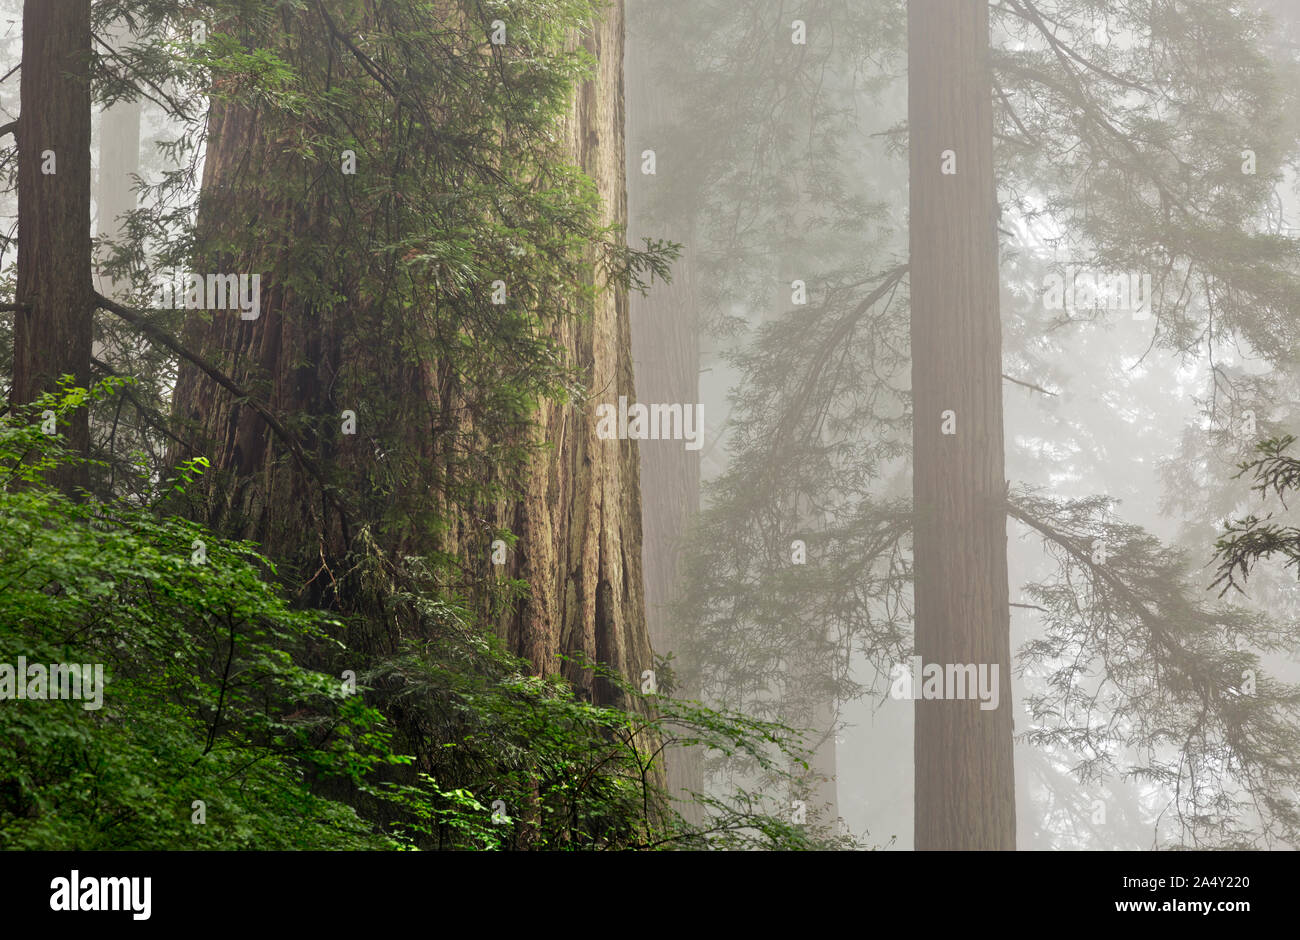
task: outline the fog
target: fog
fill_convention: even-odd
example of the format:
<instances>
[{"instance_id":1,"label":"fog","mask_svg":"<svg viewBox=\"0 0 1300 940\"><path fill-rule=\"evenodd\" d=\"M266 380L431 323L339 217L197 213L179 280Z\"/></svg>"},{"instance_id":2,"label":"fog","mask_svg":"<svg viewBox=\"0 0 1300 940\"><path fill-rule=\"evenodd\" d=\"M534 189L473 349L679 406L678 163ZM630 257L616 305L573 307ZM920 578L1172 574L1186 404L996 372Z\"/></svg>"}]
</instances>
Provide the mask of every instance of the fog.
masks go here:
<instances>
[{"instance_id":1,"label":"fog","mask_svg":"<svg viewBox=\"0 0 1300 940\"><path fill-rule=\"evenodd\" d=\"M1168 4L1009 3L990 11L1005 480L1013 503L1023 494L1099 563L1085 564L1011 512L1006 525L1012 671L1010 710L1014 727L1015 846L1021 849L1139 849L1188 845L1288 846L1295 834L1251 793L1295 791L1242 755L1255 745L1227 704L1240 688L1210 684L1187 696L1169 689L1199 682L1155 650L1163 633L1210 657L1250 650L1271 682L1296 682L1296 575L1273 555L1219 601L1215 547L1226 518L1287 511L1234 476L1260 440L1295 429L1296 110L1269 110L1296 96L1296 3L1191 6L1254 40L1260 58L1233 70L1242 50L1175 27ZM667 572L648 591L656 651L673 650L691 692L808 730L814 754L807 792L789 798L868 848L914 847L914 702L890 696L892 666L910 662L914 606L910 531L888 523L910 509L913 476L907 322L916 266L864 312L857 308L909 258L907 17L904 3L629 2L627 40L629 241L658 236L684 245L673 285L631 299L638 394L643 401L699 401L708 420L702 455L660 442L641 442L647 572ZM720 761L706 770L711 787L745 773ZM1272 625L1243 632L1231 617L1245 610ZM1244 117L1255 107L1278 118L1267 128ZM1270 69L1279 85L1268 92L1251 84Z\"/></svg>"},{"instance_id":2,"label":"fog","mask_svg":"<svg viewBox=\"0 0 1300 940\"><path fill-rule=\"evenodd\" d=\"M988 7L988 48L945 21L936 3L889 0L625 0L624 112L629 246L679 245L671 275L628 297L635 385L592 414L597 438L638 441L647 620L663 692L800 730L809 752L797 786L778 792L751 759L679 746L668 750L669 787L724 796L740 786L767 793L779 810L858 849L1013 847L1018 849L1293 848L1300 837L1300 589L1288 435L1300 435L1300 1L1003 0ZM126 214L138 206L183 228L203 177L203 148L154 98L178 89L157 89L133 101L96 105L92 153L98 291L146 307L187 248L155 233L128 250ZM0 54L18 60L21 3L0 1ZM130 363L136 353L118 331L99 330L95 357ZM175 385L175 363L157 368L140 366L163 400ZM0 124L18 114L18 86L0 82ZM924 47L914 23L928 21L937 40ZM959 40L970 61L944 53ZM97 441L118 428L92 424Z\"/></svg>"}]
</instances>

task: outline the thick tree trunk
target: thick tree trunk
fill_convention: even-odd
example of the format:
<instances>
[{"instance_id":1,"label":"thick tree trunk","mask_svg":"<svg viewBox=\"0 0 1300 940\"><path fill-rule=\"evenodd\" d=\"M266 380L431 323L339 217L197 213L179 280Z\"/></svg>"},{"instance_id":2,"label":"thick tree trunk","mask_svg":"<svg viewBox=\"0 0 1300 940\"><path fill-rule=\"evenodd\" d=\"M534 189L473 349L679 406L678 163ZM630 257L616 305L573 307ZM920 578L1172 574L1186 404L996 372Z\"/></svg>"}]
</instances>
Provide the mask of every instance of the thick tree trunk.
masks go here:
<instances>
[{"instance_id":1,"label":"thick tree trunk","mask_svg":"<svg viewBox=\"0 0 1300 940\"><path fill-rule=\"evenodd\" d=\"M22 71L18 125L18 250L12 405L20 406L57 387L60 375L71 374L80 386L89 384L92 325L90 195L91 181L90 0L28 0L24 7ZM89 443L87 412L82 408L69 417L68 444L84 453ZM86 472L79 468L62 471L58 480L65 489L85 484Z\"/></svg>"},{"instance_id":2,"label":"thick tree trunk","mask_svg":"<svg viewBox=\"0 0 1300 940\"><path fill-rule=\"evenodd\" d=\"M630 296L632 352L635 359L638 400L649 403L699 403L700 346L693 255L694 234L689 227L689 213L677 213L662 192L670 183L659 176L641 173L643 151L664 149L654 133L672 121L673 103L664 99L662 76L670 65L652 57L648 42L630 45L626 74L629 157L629 243L642 246L642 238L665 238L684 245L669 284L655 283L648 294ZM688 642L670 611L678 596L683 537L700 507L700 452L688 451L677 442L648 441L640 443L640 462L646 615L652 647L660 655L675 654L673 665L679 683L676 696L697 700L699 691L690 680L693 664L682 659ZM704 791L703 761L697 749L671 748L666 755L668 793L675 795ZM692 822L700 822L697 803L680 802L677 809ZM676 155L664 153L664 169L671 174ZM634 5L629 12L629 22L636 16Z\"/></svg>"},{"instance_id":3,"label":"thick tree trunk","mask_svg":"<svg viewBox=\"0 0 1300 940\"><path fill-rule=\"evenodd\" d=\"M205 456L212 467L206 522L224 534L257 541L271 557L287 566L286 574L311 577L311 559L339 561L348 549L340 517L326 512L316 481L286 450L257 411L227 393L191 364L180 364L172 405L181 436L194 442L193 451L175 456ZM181 341L258 398L276 415L320 417L341 412L328 394L341 357L341 340L334 321L292 294L277 278L262 280L259 317L246 320L235 310L200 311L187 317ZM298 239L319 237L320 205L289 206L284 196L260 190L259 179L288 179L307 170L274 145L248 107L216 98L210 110L198 219L200 254L208 268L195 274L261 274L204 247L204 240L233 220L264 220L268 228L289 227ZM305 452L322 461L339 456L330 438L318 440L309 425L294 429Z\"/></svg>"},{"instance_id":4,"label":"thick tree trunk","mask_svg":"<svg viewBox=\"0 0 1300 940\"><path fill-rule=\"evenodd\" d=\"M512 646L543 674L559 671L559 655L579 652L609 665L639 686L641 671L653 666L643 595L641 506L636 442L597 438L594 404L625 394L635 399L627 291L612 286L598 294L588 319L570 323L560 339L589 377L593 401L584 411L547 402L538 416L542 435L555 448L552 455L538 455L532 464L527 493L513 514L515 531L523 544L521 574L530 584L530 598L506 627ZM597 75L579 88L565 128L569 153L598 186L606 224L626 225L623 77L624 2L616 0L581 42L597 60ZM604 682L594 683L586 673L566 664L563 673L596 702L611 703L620 699Z\"/></svg>"},{"instance_id":5,"label":"thick tree trunk","mask_svg":"<svg viewBox=\"0 0 1300 940\"><path fill-rule=\"evenodd\" d=\"M635 683L652 662L642 596L640 507L635 442L598 439L593 406L609 388L633 394L627 291L612 286L557 328L555 339L590 382L592 404L541 402L532 429L550 448L536 453L526 469L522 494L496 508L493 519L456 519L448 532L408 532L383 550L394 554L457 553L486 577L491 568L480 538L485 529L503 525L518 536L504 573L527 582L530 594L498 625L513 652L528 659L540 675L563 673L591 700L607 704L620 698L609 685L561 656L581 654L610 666ZM341 558L349 547L349 533L321 499L318 484L288 454L257 413L236 401L187 364L180 370L174 401L175 413L215 471L227 475L228 486L213 495L209 521L223 530L260 542L273 558L292 562L305 581L322 561ZM337 427L340 410L360 405L337 398L333 383L353 351L328 310L314 310L281 286L264 282L260 318L246 322L230 311L191 317L183 341L263 400L276 414L313 416L328 429ZM297 239L330 238L318 229L328 207L294 203L258 190L258 178L312 172L278 148L248 109L215 100L210 117L199 228L228 219L273 219L293 225ZM595 180L609 225L626 223L622 98L622 5L617 2L581 41L598 62L598 74L578 89L564 128L569 156ZM438 362L404 366L395 347L381 388L398 399L403 415L393 424L408 433L412 449L436 464L444 437L429 416L456 414L458 401L439 401ZM357 437L345 440L298 429L304 450L325 467L385 459L368 446L362 409ZM590 278L601 278L596 246L591 247Z\"/></svg>"},{"instance_id":6,"label":"thick tree trunk","mask_svg":"<svg viewBox=\"0 0 1300 940\"><path fill-rule=\"evenodd\" d=\"M992 103L987 4L959 0L909 0L909 59L911 328L914 417L915 593L916 651L925 664L998 664L999 707L982 711L979 700L917 700L915 732L915 848L920 849L1015 849L1015 828L1001 385L1001 349L992 136ZM942 413L954 411L956 434L943 434ZM943 152L955 159L955 174L943 173Z\"/></svg>"}]
</instances>

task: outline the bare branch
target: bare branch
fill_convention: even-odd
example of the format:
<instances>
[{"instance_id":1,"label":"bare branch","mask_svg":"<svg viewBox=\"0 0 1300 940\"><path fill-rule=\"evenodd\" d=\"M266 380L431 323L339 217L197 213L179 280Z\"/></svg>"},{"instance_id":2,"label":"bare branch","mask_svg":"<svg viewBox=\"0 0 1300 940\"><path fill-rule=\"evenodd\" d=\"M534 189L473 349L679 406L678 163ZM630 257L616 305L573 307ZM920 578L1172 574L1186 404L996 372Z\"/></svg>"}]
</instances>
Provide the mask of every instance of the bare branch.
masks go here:
<instances>
[{"instance_id":1,"label":"bare branch","mask_svg":"<svg viewBox=\"0 0 1300 940\"><path fill-rule=\"evenodd\" d=\"M1002 378L1013 383L1051 397L1057 397L1057 393L1051 392L1035 384L1017 379L1006 374L1002 374Z\"/></svg>"}]
</instances>

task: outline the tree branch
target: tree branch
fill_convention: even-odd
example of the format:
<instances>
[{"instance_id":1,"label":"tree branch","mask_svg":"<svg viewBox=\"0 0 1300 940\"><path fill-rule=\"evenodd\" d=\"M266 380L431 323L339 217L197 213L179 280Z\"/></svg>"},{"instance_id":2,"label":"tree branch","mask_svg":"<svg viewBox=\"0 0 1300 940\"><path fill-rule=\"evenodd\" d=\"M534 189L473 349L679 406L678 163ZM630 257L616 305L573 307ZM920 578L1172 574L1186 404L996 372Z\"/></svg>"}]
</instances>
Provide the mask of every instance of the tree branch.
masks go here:
<instances>
[{"instance_id":1,"label":"tree branch","mask_svg":"<svg viewBox=\"0 0 1300 940\"><path fill-rule=\"evenodd\" d=\"M156 414L153 409L145 405L134 393L129 387L122 387L117 391L134 405L142 419L161 433L183 447L190 448L192 444L176 435ZM105 375L116 377L123 375L107 363L92 355L90 364Z\"/></svg>"},{"instance_id":2,"label":"tree branch","mask_svg":"<svg viewBox=\"0 0 1300 940\"><path fill-rule=\"evenodd\" d=\"M1017 379L1002 373L1002 378L1013 383L1041 393L1048 396L1057 397L1057 393L1051 392L1035 384Z\"/></svg>"}]
</instances>

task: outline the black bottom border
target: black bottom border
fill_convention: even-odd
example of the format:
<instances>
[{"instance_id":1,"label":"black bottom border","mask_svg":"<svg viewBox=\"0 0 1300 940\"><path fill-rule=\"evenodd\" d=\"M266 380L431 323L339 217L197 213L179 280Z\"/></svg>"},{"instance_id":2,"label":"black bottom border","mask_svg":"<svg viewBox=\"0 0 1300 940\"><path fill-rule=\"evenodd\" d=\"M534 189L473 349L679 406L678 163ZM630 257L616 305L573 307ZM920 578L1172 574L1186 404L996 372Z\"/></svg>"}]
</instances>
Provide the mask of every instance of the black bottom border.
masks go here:
<instances>
[{"instance_id":1,"label":"black bottom border","mask_svg":"<svg viewBox=\"0 0 1300 940\"><path fill-rule=\"evenodd\" d=\"M369 930L416 920L432 928L493 934L513 921L534 928L547 921L562 929L569 918L614 923L656 931L688 926L753 924L771 929L773 913L785 909L807 929L839 929L845 918L867 924L995 926L1000 920L1049 915L1039 926L1129 920L1185 924L1190 918L1225 928L1258 914L1278 915L1295 907L1297 854L1291 852L1059 853L390 853L0 852L0 890L7 922L116 923L128 930L201 925L205 928L287 925ZM89 878L149 878L149 917L141 920L130 911L53 910L71 895L73 870L83 892Z\"/></svg>"}]
</instances>

